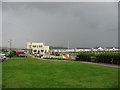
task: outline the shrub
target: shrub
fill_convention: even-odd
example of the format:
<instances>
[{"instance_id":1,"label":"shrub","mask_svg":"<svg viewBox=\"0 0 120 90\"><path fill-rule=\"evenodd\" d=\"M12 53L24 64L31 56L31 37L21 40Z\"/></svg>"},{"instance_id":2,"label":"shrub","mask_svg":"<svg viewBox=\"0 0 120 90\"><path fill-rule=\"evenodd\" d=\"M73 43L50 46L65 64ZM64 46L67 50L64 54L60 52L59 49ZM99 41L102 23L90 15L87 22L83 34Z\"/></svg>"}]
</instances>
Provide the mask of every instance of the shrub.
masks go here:
<instances>
[{"instance_id":1,"label":"shrub","mask_svg":"<svg viewBox=\"0 0 120 90\"><path fill-rule=\"evenodd\" d=\"M62 58L56 58L50 57L52 58L48 57L44 57L44 59L48 59L57 60L72 60L74 59L70 59Z\"/></svg>"},{"instance_id":2,"label":"shrub","mask_svg":"<svg viewBox=\"0 0 120 90\"><path fill-rule=\"evenodd\" d=\"M91 53L80 53L76 56L76 60L79 61L91 61L91 57L95 57L95 54Z\"/></svg>"},{"instance_id":3,"label":"shrub","mask_svg":"<svg viewBox=\"0 0 120 90\"><path fill-rule=\"evenodd\" d=\"M102 53L98 55L97 55L96 59L97 57L97 62L105 63L109 63L118 64L120 63L120 53Z\"/></svg>"},{"instance_id":4,"label":"shrub","mask_svg":"<svg viewBox=\"0 0 120 90\"><path fill-rule=\"evenodd\" d=\"M8 50L6 49L2 49L2 52L8 52Z\"/></svg>"},{"instance_id":5,"label":"shrub","mask_svg":"<svg viewBox=\"0 0 120 90\"><path fill-rule=\"evenodd\" d=\"M12 57L16 55L16 51L12 50L10 53L10 57Z\"/></svg>"}]
</instances>

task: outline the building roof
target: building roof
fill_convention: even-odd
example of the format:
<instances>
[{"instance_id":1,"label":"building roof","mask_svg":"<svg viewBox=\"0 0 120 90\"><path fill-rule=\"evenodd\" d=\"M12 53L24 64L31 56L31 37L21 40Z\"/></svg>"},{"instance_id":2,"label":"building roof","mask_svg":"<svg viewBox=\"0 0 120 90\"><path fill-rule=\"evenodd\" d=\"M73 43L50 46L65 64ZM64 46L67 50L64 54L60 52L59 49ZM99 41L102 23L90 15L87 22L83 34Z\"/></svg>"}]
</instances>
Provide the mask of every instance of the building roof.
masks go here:
<instances>
[{"instance_id":1,"label":"building roof","mask_svg":"<svg viewBox=\"0 0 120 90\"><path fill-rule=\"evenodd\" d=\"M77 48L75 49L90 49L92 48L84 47L79 47Z\"/></svg>"},{"instance_id":2,"label":"building roof","mask_svg":"<svg viewBox=\"0 0 120 90\"><path fill-rule=\"evenodd\" d=\"M50 46L51 49L69 49L65 47L58 47Z\"/></svg>"}]
</instances>

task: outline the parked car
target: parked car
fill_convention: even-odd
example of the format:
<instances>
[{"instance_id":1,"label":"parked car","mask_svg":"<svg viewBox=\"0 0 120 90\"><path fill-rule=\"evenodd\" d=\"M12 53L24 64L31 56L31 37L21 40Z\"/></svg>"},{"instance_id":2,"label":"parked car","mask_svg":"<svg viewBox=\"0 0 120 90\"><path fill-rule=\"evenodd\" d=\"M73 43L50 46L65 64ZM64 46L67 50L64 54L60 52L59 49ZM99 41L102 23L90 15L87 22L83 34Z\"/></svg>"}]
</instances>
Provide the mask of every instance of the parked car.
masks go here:
<instances>
[{"instance_id":1,"label":"parked car","mask_svg":"<svg viewBox=\"0 0 120 90\"><path fill-rule=\"evenodd\" d=\"M0 54L0 62L2 62L6 60L6 56L2 54Z\"/></svg>"},{"instance_id":2,"label":"parked car","mask_svg":"<svg viewBox=\"0 0 120 90\"><path fill-rule=\"evenodd\" d=\"M18 54L18 57L27 57L27 55L25 54Z\"/></svg>"},{"instance_id":3,"label":"parked car","mask_svg":"<svg viewBox=\"0 0 120 90\"><path fill-rule=\"evenodd\" d=\"M5 57L9 57L9 53L5 52L3 52L0 54L7 56Z\"/></svg>"},{"instance_id":4,"label":"parked car","mask_svg":"<svg viewBox=\"0 0 120 90\"><path fill-rule=\"evenodd\" d=\"M27 57L27 56L24 51L16 51L16 55L19 57Z\"/></svg>"},{"instance_id":5,"label":"parked car","mask_svg":"<svg viewBox=\"0 0 120 90\"><path fill-rule=\"evenodd\" d=\"M4 56L0 55L0 62L2 62L3 57Z\"/></svg>"},{"instance_id":6,"label":"parked car","mask_svg":"<svg viewBox=\"0 0 120 90\"><path fill-rule=\"evenodd\" d=\"M0 55L5 56L5 53L1 52L3 53L0 53Z\"/></svg>"}]
</instances>

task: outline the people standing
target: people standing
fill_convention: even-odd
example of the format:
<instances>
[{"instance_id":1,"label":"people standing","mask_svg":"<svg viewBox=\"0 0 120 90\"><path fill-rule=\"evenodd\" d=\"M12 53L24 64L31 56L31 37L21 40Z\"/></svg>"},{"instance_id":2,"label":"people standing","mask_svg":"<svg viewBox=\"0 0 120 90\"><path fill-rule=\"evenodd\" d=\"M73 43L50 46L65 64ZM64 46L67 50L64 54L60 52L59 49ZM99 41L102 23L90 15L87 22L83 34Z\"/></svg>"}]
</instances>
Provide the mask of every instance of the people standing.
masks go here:
<instances>
[{"instance_id":1,"label":"people standing","mask_svg":"<svg viewBox=\"0 0 120 90\"><path fill-rule=\"evenodd\" d=\"M36 56L39 57L39 53L38 52Z\"/></svg>"},{"instance_id":2,"label":"people standing","mask_svg":"<svg viewBox=\"0 0 120 90\"><path fill-rule=\"evenodd\" d=\"M35 59L37 56L35 53L34 55Z\"/></svg>"}]
</instances>

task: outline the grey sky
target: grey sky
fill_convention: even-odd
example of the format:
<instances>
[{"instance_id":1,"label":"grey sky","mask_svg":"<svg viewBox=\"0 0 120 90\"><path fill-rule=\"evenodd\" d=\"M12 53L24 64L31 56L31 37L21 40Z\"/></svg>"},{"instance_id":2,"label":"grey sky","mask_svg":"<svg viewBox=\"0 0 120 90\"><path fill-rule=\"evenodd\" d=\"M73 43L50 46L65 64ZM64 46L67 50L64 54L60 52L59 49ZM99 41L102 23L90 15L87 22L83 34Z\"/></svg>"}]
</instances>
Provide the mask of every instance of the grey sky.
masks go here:
<instances>
[{"instance_id":1,"label":"grey sky","mask_svg":"<svg viewBox=\"0 0 120 90\"><path fill-rule=\"evenodd\" d=\"M3 17L2 15L3 23L2 21L3 27L3 34L2 32L3 38L3 46L9 46L8 41L10 39L12 39L12 47L17 47L24 48L27 41L34 42L43 42L51 46L66 46L67 48L67 43L69 39L71 49L72 48L77 47L90 47L101 46L106 47L113 46L111 47L118 46L118 6L117 2L103 3L88 2L84 3L80 2L74 3L68 3L62 2L64 3L59 3L49 2L51 3L34 2L28 3L30 2L24 3L26 2L22 3L18 2L19 3L11 2L4 2L2 5L2 11Z\"/></svg>"},{"instance_id":2,"label":"grey sky","mask_svg":"<svg viewBox=\"0 0 120 90\"><path fill-rule=\"evenodd\" d=\"M0 46L2 46L2 2L0 0Z\"/></svg>"}]
</instances>

